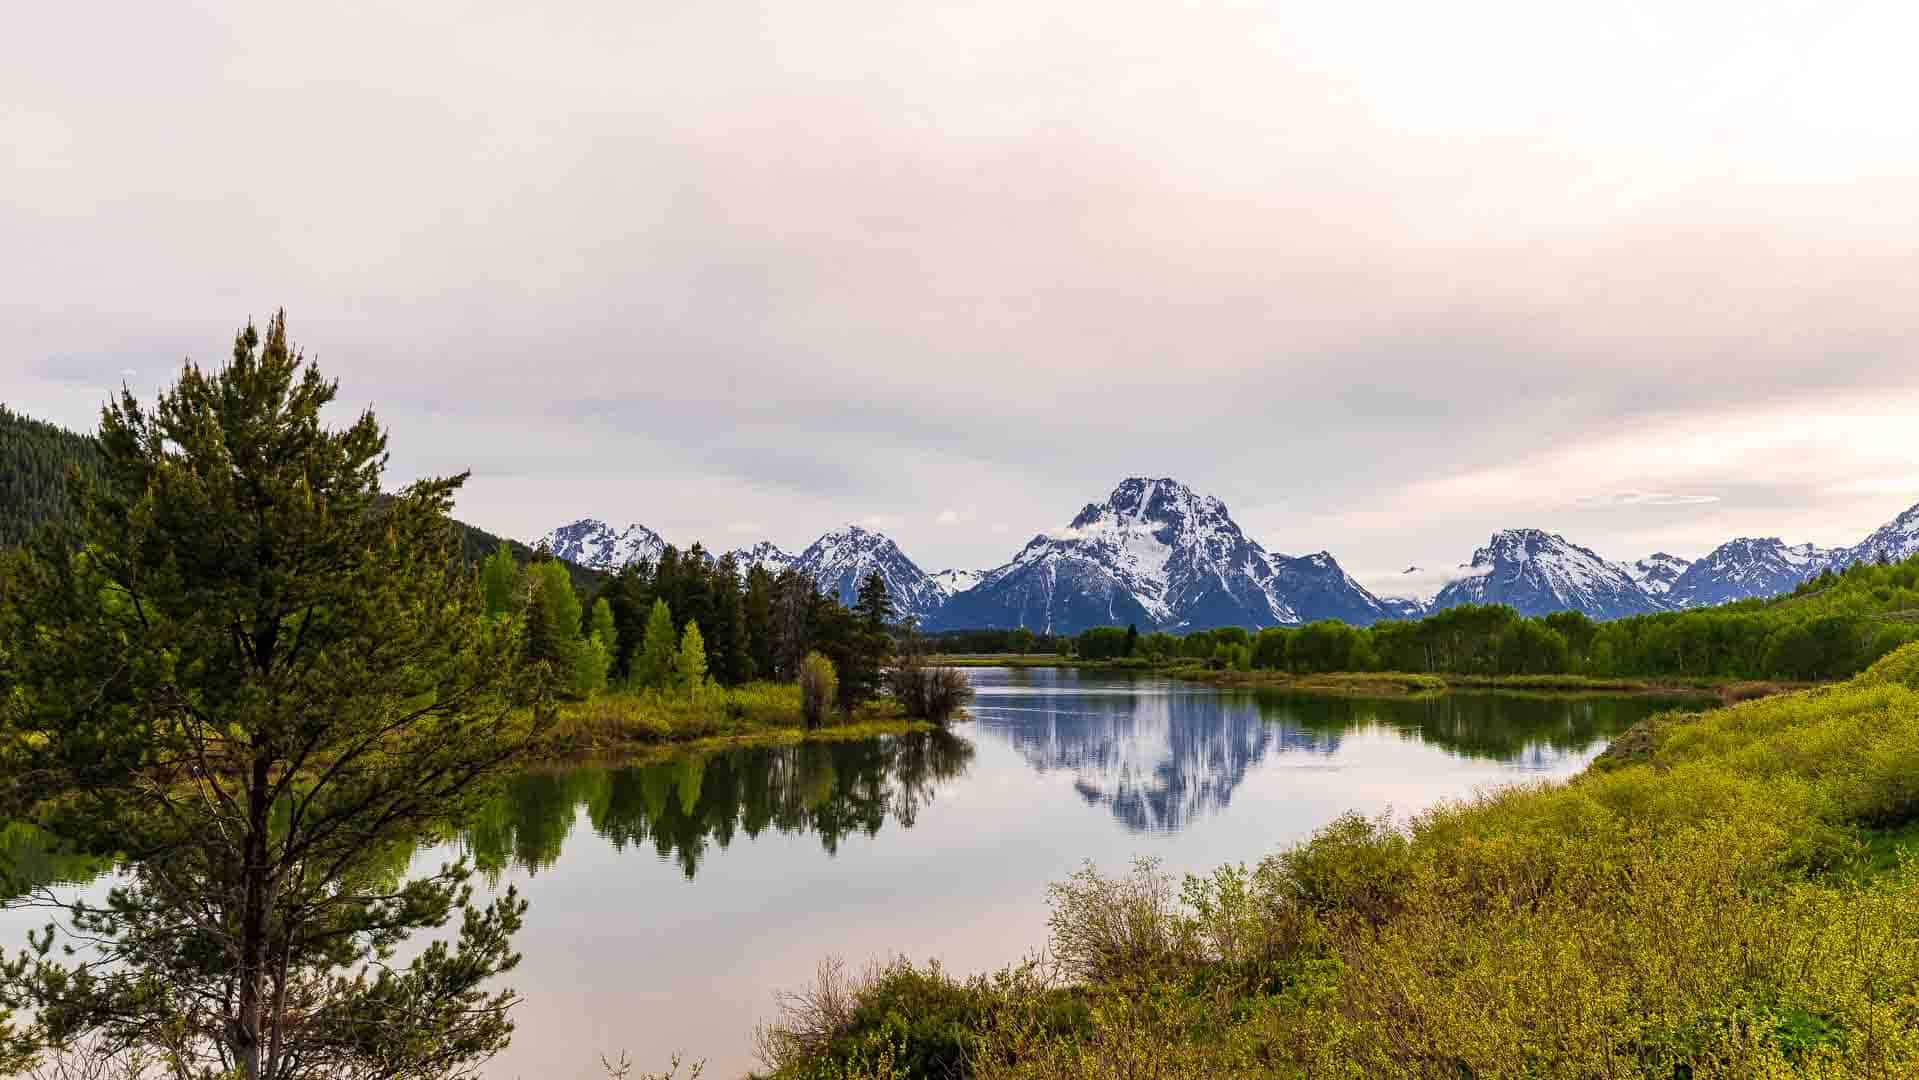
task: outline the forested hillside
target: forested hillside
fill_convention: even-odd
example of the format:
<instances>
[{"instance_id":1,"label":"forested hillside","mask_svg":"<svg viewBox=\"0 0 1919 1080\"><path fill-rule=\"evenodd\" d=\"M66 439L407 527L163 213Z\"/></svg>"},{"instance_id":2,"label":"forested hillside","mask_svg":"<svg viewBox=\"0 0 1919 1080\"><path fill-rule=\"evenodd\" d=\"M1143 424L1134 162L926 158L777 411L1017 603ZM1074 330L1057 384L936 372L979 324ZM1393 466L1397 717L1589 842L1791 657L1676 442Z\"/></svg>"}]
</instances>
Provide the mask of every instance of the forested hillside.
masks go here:
<instances>
[{"instance_id":1,"label":"forested hillside","mask_svg":"<svg viewBox=\"0 0 1919 1080\"><path fill-rule=\"evenodd\" d=\"M20 544L36 527L60 513L64 506L68 471L73 466L90 471L97 467L97 452L92 439L59 427L29 418L0 404L0 546Z\"/></svg>"},{"instance_id":2,"label":"forested hillside","mask_svg":"<svg viewBox=\"0 0 1919 1080\"><path fill-rule=\"evenodd\" d=\"M70 466L94 470L98 456L93 437L31 418L0 404L0 547L22 544L35 529L62 513L66 504L66 480ZM505 543L519 563L531 560L533 550L519 541L509 540L463 522L456 522L462 533L463 554L469 562L478 562ZM576 590L591 591L607 578L602 573L566 563Z\"/></svg>"}]
</instances>

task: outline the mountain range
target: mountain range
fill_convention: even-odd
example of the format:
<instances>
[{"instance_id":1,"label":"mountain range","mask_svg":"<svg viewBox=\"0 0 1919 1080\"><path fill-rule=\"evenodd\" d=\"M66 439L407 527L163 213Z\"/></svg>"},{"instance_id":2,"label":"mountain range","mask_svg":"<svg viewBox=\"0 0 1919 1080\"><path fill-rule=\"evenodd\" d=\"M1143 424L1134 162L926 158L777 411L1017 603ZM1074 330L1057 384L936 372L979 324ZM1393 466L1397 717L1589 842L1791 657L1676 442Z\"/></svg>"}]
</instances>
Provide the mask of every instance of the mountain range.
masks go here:
<instances>
[{"instance_id":1,"label":"mountain range","mask_svg":"<svg viewBox=\"0 0 1919 1080\"><path fill-rule=\"evenodd\" d=\"M1735 538L1696 561L1658 551L1629 563L1611 561L1561 535L1533 528L1498 531L1429 598L1379 596L1350 577L1328 551L1296 556L1270 552L1244 533L1221 501L1167 477L1124 479L1102 502L1088 503L1061 528L1034 536L1007 563L991 569L925 571L883 533L853 525L829 532L795 555L767 541L731 552L739 565L798 570L849 604L866 573L877 572L886 581L897 609L932 630L1028 626L1038 632L1070 634L1095 625L1125 625L1175 632L1225 626L1267 627L1334 619L1356 625L1426 614L1465 603L1504 603L1529 616L1574 609L1598 620L1711 605L1784 592L1825 569L1919 554L1919 505L1850 548L1826 549L1769 538ZM555 554L600 571L657 556L665 541L641 524L619 529L589 518L552 530L544 539Z\"/></svg>"}]
</instances>

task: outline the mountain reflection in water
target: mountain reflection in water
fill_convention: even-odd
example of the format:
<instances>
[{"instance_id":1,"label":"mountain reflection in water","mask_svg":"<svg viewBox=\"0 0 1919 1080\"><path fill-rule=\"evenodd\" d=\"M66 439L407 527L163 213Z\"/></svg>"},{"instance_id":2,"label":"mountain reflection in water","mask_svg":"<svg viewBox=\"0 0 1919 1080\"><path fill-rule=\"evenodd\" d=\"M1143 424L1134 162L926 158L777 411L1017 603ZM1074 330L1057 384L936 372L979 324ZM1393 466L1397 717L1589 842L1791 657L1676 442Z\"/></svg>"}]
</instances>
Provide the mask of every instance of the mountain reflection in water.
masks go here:
<instances>
[{"instance_id":1,"label":"mountain reflection in water","mask_svg":"<svg viewBox=\"0 0 1919 1080\"><path fill-rule=\"evenodd\" d=\"M1170 680L1039 670L986 670L971 672L980 695L973 710L977 722L957 729L845 742L695 751L645 764L557 766L520 775L464 832L464 842L480 867L493 875L510 866L538 872L556 862L571 831L585 826L620 850L647 846L693 879L712 850L766 831L814 835L829 856L849 834L874 835L889 825L909 829L943 784L965 775L976 751L969 738L1003 741L1040 777L1063 772L1086 805L1105 808L1130 832L1176 832L1228 806L1251 769L1272 758L1298 767L1329 762L1352 733L1384 731L1462 758L1497 761L1519 770L1549 770L1657 710L1700 707L1699 701L1645 697L1531 697L1504 693L1368 699L1272 692L1224 692Z\"/></svg>"}]
</instances>

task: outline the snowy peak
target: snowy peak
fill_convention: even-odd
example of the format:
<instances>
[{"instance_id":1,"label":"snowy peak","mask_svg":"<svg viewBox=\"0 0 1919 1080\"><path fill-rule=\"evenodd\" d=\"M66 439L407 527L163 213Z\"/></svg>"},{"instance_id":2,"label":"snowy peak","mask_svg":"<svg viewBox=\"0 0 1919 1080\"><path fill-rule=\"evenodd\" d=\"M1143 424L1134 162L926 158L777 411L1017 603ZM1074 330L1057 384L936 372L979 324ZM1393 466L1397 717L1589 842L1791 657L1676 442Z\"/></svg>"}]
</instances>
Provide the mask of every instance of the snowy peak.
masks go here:
<instances>
[{"instance_id":1,"label":"snowy peak","mask_svg":"<svg viewBox=\"0 0 1919 1080\"><path fill-rule=\"evenodd\" d=\"M1832 553L1810 544L1788 546L1778 537L1760 538L1741 537L1723 544L1692 564L1674 583L1666 597L1674 607L1702 607L1744 599L1773 596L1790 590L1831 563Z\"/></svg>"},{"instance_id":2,"label":"snowy peak","mask_svg":"<svg viewBox=\"0 0 1919 1080\"><path fill-rule=\"evenodd\" d=\"M556 557L592 570L615 571L631 563L656 561L666 546L664 540L652 530L636 522L618 531L603 521L587 518L552 530L540 539Z\"/></svg>"},{"instance_id":3,"label":"snowy peak","mask_svg":"<svg viewBox=\"0 0 1919 1080\"><path fill-rule=\"evenodd\" d=\"M727 554L732 555L742 575L755 567L762 568L775 576L793 564L796 557L769 541L762 541L752 546L736 549Z\"/></svg>"},{"instance_id":4,"label":"snowy peak","mask_svg":"<svg viewBox=\"0 0 1919 1080\"><path fill-rule=\"evenodd\" d=\"M1833 553L1833 561L1838 567L1860 562L1872 563L1901 561L1919 553L1919 505L1915 505L1873 533L1856 546Z\"/></svg>"},{"instance_id":5,"label":"snowy peak","mask_svg":"<svg viewBox=\"0 0 1919 1080\"><path fill-rule=\"evenodd\" d=\"M947 569L928 575L948 598L977 586L986 576L988 572L984 571L957 569Z\"/></svg>"},{"instance_id":6,"label":"snowy peak","mask_svg":"<svg viewBox=\"0 0 1919 1080\"><path fill-rule=\"evenodd\" d=\"M1629 573L1642 589L1655 596L1665 595L1691 564L1689 560L1663 552L1657 552L1632 563L1628 568Z\"/></svg>"},{"instance_id":7,"label":"snowy peak","mask_svg":"<svg viewBox=\"0 0 1919 1080\"><path fill-rule=\"evenodd\" d=\"M898 617L924 618L933 613L950 595L905 555L893 540L881 534L853 524L824 534L791 561L790 566L815 581L822 592L836 596L849 607L855 602L860 584L870 573L877 572L886 584Z\"/></svg>"},{"instance_id":8,"label":"snowy peak","mask_svg":"<svg viewBox=\"0 0 1919 1080\"><path fill-rule=\"evenodd\" d=\"M1436 610L1468 603L1509 605L1526 615L1542 615L1561 610L1577 610L1595 619L1607 619L1659 610L1664 606L1641 586L1627 567L1607 560L1557 534L1537 529L1512 529L1495 533L1487 545L1476 550L1471 564L1462 570L1462 577L1440 590L1431 607Z\"/></svg>"},{"instance_id":9,"label":"snowy peak","mask_svg":"<svg viewBox=\"0 0 1919 1080\"><path fill-rule=\"evenodd\" d=\"M1294 559L1267 553L1234 522L1224 503L1170 478L1133 477L1121 481L1104 501L1086 504L1063 529L1035 536L1008 564L986 573L975 587L958 593L936 621L946 627L1028 627L1053 633L1074 633L1089 626L1134 624L1144 629L1190 630L1226 625L1264 627L1333 617L1368 623L1388 614L1378 600L1351 580L1326 552Z\"/></svg>"}]
</instances>

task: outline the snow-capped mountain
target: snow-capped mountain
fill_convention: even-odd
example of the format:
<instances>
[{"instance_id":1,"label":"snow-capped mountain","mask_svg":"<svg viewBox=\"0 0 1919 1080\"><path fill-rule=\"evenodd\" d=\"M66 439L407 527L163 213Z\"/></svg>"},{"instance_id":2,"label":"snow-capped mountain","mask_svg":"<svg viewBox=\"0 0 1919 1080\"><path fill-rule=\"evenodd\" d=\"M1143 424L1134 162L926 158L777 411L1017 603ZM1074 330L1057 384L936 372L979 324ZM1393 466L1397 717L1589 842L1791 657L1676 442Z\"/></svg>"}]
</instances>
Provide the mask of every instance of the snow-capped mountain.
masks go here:
<instances>
[{"instance_id":1,"label":"snow-capped mountain","mask_svg":"<svg viewBox=\"0 0 1919 1080\"><path fill-rule=\"evenodd\" d=\"M868 574L877 571L886 584L898 616L925 619L946 601L948 593L899 549L895 542L883 535L853 524L826 533L792 560L790 565L815 581L823 593L836 596L848 607L855 603L859 586Z\"/></svg>"},{"instance_id":2,"label":"snow-capped mountain","mask_svg":"<svg viewBox=\"0 0 1919 1080\"><path fill-rule=\"evenodd\" d=\"M590 569L613 572L630 563L657 560L667 544L656 532L637 522L617 531L599 519L581 519L550 531L541 539L556 557Z\"/></svg>"},{"instance_id":3,"label":"snow-capped mountain","mask_svg":"<svg viewBox=\"0 0 1919 1080\"><path fill-rule=\"evenodd\" d=\"M792 564L796 557L769 541L762 541L752 546L736 549L730 552L742 574L756 566L762 567L772 574L777 575Z\"/></svg>"},{"instance_id":4,"label":"snow-capped mountain","mask_svg":"<svg viewBox=\"0 0 1919 1080\"><path fill-rule=\"evenodd\" d=\"M1833 553L1810 544L1786 545L1780 538L1739 538L1723 544L1689 566L1664 596L1676 608L1709 606L1747 598L1767 597L1786 592L1830 564Z\"/></svg>"},{"instance_id":5,"label":"snow-capped mountain","mask_svg":"<svg viewBox=\"0 0 1919 1080\"><path fill-rule=\"evenodd\" d=\"M1627 566L1628 572L1642 589L1655 596L1662 596L1669 592L1674 584L1691 564L1689 560L1663 552L1656 552Z\"/></svg>"},{"instance_id":6,"label":"snow-capped mountain","mask_svg":"<svg viewBox=\"0 0 1919 1080\"><path fill-rule=\"evenodd\" d=\"M978 585L986 575L986 571L955 569L947 569L929 575L944 593L948 597L964 592Z\"/></svg>"},{"instance_id":7,"label":"snow-capped mountain","mask_svg":"<svg viewBox=\"0 0 1919 1080\"><path fill-rule=\"evenodd\" d=\"M1535 529L1513 529L1494 534L1487 546L1479 548L1459 579L1444 587L1430 607L1437 610L1468 603L1509 605L1525 615L1542 615L1562 610L1578 610L1597 620L1651 612L1665 607L1657 597L1643 589L1626 566L1609 561L1559 535Z\"/></svg>"},{"instance_id":8,"label":"snow-capped mountain","mask_svg":"<svg viewBox=\"0 0 1919 1080\"><path fill-rule=\"evenodd\" d=\"M1131 478L1122 482L1103 503L1088 503L1066 528L1034 537L1012 561L985 574L978 585L954 596L932 621L939 627L962 628L1027 626L1043 632L1074 633L1089 626L1134 624L1143 629L1195 629L1226 625L1261 627L1334 617L1370 622L1386 615L1377 598L1351 580L1326 553L1295 559L1273 556L1245 536L1219 499L1201 495L1172 479Z\"/></svg>"},{"instance_id":9,"label":"snow-capped mountain","mask_svg":"<svg viewBox=\"0 0 1919 1080\"><path fill-rule=\"evenodd\" d=\"M1919 504L1906 510L1853 547L1832 552L1831 562L1836 570L1858 562L1898 562L1919 553Z\"/></svg>"}]
</instances>

